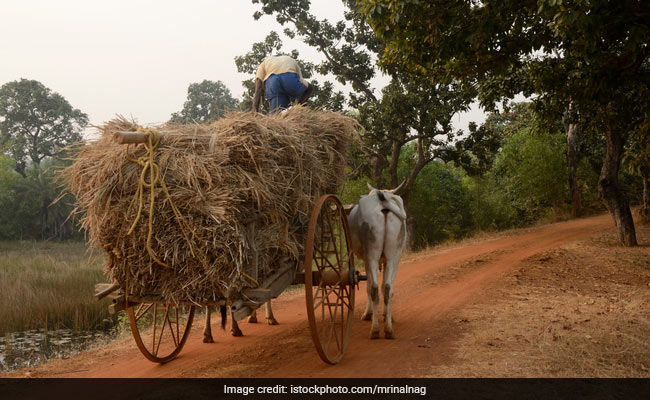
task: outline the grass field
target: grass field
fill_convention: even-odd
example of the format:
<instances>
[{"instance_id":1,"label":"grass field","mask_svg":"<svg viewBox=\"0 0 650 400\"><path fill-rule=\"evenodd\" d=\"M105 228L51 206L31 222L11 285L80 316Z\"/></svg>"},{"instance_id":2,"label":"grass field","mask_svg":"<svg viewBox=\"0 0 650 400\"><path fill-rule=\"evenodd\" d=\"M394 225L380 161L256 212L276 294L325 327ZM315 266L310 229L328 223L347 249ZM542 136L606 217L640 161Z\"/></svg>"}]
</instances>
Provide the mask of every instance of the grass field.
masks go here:
<instances>
[{"instance_id":1,"label":"grass field","mask_svg":"<svg viewBox=\"0 0 650 400\"><path fill-rule=\"evenodd\" d=\"M50 330L62 328L77 330L91 330L105 327L102 321L109 318L106 301L98 302L93 298L94 284L107 281L103 271L103 256L99 251L92 255L88 253L86 244L81 242L71 243L39 242L0 242L0 333L14 332L41 328Z\"/></svg>"}]
</instances>

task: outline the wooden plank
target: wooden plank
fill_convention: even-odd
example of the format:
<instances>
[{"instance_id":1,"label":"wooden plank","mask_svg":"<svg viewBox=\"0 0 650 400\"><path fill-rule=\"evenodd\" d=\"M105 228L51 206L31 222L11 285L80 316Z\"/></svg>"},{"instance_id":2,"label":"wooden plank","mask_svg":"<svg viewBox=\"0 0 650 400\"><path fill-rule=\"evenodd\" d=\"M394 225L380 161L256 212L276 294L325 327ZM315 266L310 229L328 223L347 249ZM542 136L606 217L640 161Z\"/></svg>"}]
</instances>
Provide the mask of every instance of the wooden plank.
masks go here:
<instances>
[{"instance_id":1,"label":"wooden plank","mask_svg":"<svg viewBox=\"0 0 650 400\"><path fill-rule=\"evenodd\" d=\"M114 292L120 288L120 285L116 283L110 284L112 283L99 283L95 285L95 293L94 295L98 301Z\"/></svg>"},{"instance_id":2,"label":"wooden plank","mask_svg":"<svg viewBox=\"0 0 650 400\"><path fill-rule=\"evenodd\" d=\"M122 298L121 301L114 302L113 304L109 305L108 310L109 310L109 314L113 315L120 311L122 311L126 309L127 308L126 303ZM140 303L129 301L129 306L135 306L139 304Z\"/></svg>"},{"instance_id":3,"label":"wooden plank","mask_svg":"<svg viewBox=\"0 0 650 400\"><path fill-rule=\"evenodd\" d=\"M270 290L270 298L275 298L281 294L293 281L295 274L295 263L287 263L277 272L273 275L266 279L262 287Z\"/></svg>"},{"instance_id":4,"label":"wooden plank","mask_svg":"<svg viewBox=\"0 0 650 400\"><path fill-rule=\"evenodd\" d=\"M244 298L244 306L233 312L234 319L238 321L246 317L266 302L278 296L293 282L295 273L295 263L289 261L284 263L280 269L274 274L265 280L261 288L253 289L246 289L242 291L243 296L249 297L249 299ZM258 304L252 303L246 300L256 300ZM247 296L248 292L252 296Z\"/></svg>"},{"instance_id":5,"label":"wooden plank","mask_svg":"<svg viewBox=\"0 0 650 400\"><path fill-rule=\"evenodd\" d=\"M168 302L159 295L144 295L146 296L129 295L129 301L136 303L156 303L167 304ZM222 298L222 299L213 300L209 301L199 304L189 301L181 301L177 304L184 305L192 305L196 307L209 306L217 306L226 305L226 300ZM124 298L123 297L123 292L120 297ZM116 300L113 301L116 302Z\"/></svg>"},{"instance_id":6,"label":"wooden plank","mask_svg":"<svg viewBox=\"0 0 650 400\"><path fill-rule=\"evenodd\" d=\"M242 297L246 300L251 300L255 302L264 302L271 298L271 290L263 288L249 288L242 291Z\"/></svg>"},{"instance_id":7,"label":"wooden plank","mask_svg":"<svg viewBox=\"0 0 650 400\"><path fill-rule=\"evenodd\" d=\"M149 142L148 141L149 134L142 132L116 132L114 135L114 141L120 144L136 144Z\"/></svg>"}]
</instances>

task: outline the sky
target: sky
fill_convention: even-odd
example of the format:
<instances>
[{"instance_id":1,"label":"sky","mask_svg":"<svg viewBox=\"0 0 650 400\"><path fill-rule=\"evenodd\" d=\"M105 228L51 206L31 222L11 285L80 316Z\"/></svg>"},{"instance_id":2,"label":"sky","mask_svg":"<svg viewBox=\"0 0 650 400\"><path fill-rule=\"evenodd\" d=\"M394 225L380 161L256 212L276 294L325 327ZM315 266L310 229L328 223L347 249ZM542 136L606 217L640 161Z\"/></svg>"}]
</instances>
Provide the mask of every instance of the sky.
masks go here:
<instances>
[{"instance_id":1,"label":"sky","mask_svg":"<svg viewBox=\"0 0 650 400\"><path fill-rule=\"evenodd\" d=\"M66 98L72 106L88 114L91 125L102 124L118 114L135 118L140 124L155 124L167 121L173 112L181 111L189 84L205 80L222 81L238 99L244 93L240 82L251 77L237 72L233 58L249 51L253 43L262 41L271 30L281 33L283 28L269 15L256 22L251 15L260 8L249 0L188 0L184 1L120 0L103 1L75 0L2 0L0 22L0 85L22 78L37 80ZM311 10L316 16L333 21L343 17L342 3L330 0L313 0ZM317 62L323 59L317 52L300 42L285 37L285 49L298 49L305 60ZM470 120L480 123L486 118L475 106L470 113L454 117L454 126L464 130ZM389 80L379 74L373 82L380 89Z\"/></svg>"}]
</instances>

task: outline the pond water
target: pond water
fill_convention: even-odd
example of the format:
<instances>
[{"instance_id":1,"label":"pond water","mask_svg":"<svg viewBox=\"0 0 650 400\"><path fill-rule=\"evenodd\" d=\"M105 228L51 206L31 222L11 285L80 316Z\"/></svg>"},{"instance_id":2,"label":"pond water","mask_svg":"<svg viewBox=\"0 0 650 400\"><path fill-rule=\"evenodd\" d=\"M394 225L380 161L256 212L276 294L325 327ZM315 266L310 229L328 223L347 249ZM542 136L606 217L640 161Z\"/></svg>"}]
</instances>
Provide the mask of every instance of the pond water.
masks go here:
<instances>
[{"instance_id":1,"label":"pond water","mask_svg":"<svg viewBox=\"0 0 650 400\"><path fill-rule=\"evenodd\" d=\"M39 329L20 332L9 333L0 338L0 371L8 371L20 368L31 367L55 358L65 358L84 350L96 344L108 342L117 335L112 331L94 331L76 332L70 329L50 330Z\"/></svg>"}]
</instances>

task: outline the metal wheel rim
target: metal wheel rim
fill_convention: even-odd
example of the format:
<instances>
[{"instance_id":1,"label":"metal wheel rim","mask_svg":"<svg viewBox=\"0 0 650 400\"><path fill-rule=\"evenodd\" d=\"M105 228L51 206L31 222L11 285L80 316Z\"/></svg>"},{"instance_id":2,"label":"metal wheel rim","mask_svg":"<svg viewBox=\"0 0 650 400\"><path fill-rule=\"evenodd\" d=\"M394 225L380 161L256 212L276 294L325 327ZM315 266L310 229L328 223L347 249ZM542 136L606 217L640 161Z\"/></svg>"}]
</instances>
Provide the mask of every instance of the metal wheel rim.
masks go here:
<instances>
[{"instance_id":1,"label":"metal wheel rim","mask_svg":"<svg viewBox=\"0 0 650 400\"><path fill-rule=\"evenodd\" d=\"M305 248L305 286L307 313L313 342L320 357L325 363L336 364L341 360L349 342L354 312L354 284L348 285L337 284L332 286L313 286L311 269L314 265L321 274L324 269L332 269L337 270L340 278L345 269L354 270L352 254L347 221L342 205L335 195L324 195L316 203L309 223ZM332 260L328 262L328 253L331 249L325 247L337 244L344 244L345 249L340 246ZM337 227L338 232L331 233L333 225ZM328 229L330 235L328 240Z\"/></svg>"},{"instance_id":2,"label":"metal wheel rim","mask_svg":"<svg viewBox=\"0 0 650 400\"><path fill-rule=\"evenodd\" d=\"M195 310L195 306L189 306L189 310L183 320L179 320L178 307L172 304L164 303L140 303L136 306L132 306L127 309L132 334L139 349L144 356L152 362L163 363L169 362L179 354L188 338ZM152 326L141 330L138 327L138 321L149 313L153 313ZM162 320L159 324L158 317L162 315ZM161 346L164 346L161 352Z\"/></svg>"}]
</instances>

